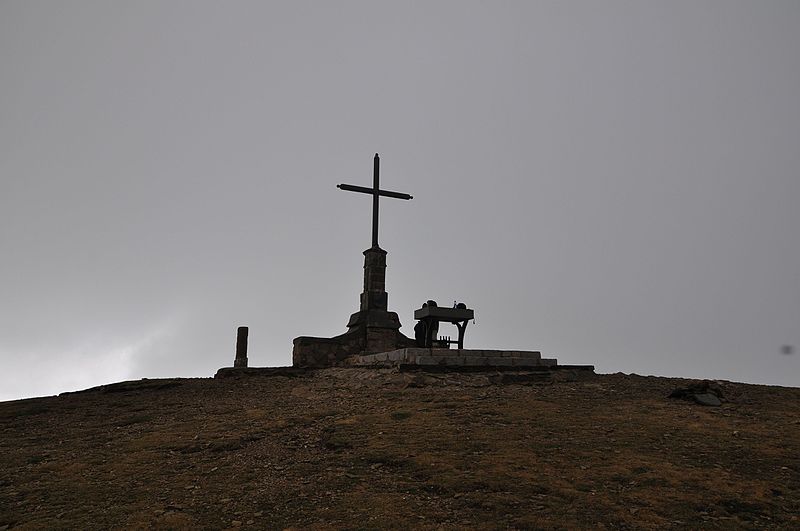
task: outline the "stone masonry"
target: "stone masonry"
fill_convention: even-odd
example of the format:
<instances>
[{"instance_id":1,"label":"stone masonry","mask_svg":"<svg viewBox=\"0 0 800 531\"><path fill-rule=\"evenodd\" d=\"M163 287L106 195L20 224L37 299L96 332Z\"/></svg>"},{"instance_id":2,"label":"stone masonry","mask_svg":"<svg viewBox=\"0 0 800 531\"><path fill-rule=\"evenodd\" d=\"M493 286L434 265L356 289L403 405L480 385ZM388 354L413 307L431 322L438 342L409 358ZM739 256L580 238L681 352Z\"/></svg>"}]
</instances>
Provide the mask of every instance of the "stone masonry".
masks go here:
<instances>
[{"instance_id":1,"label":"stone masonry","mask_svg":"<svg viewBox=\"0 0 800 531\"><path fill-rule=\"evenodd\" d=\"M558 365L556 359L543 359L539 351L487 350L467 349L414 348L405 348L387 352L355 356L347 361L350 366L395 366L399 365L455 367L512 368L528 369L539 368L554 368Z\"/></svg>"},{"instance_id":2,"label":"stone masonry","mask_svg":"<svg viewBox=\"0 0 800 531\"><path fill-rule=\"evenodd\" d=\"M323 338L303 336L295 338L293 342L293 365L297 367L325 367L338 365L351 356L383 352L412 346L416 343L399 331L401 325L397 313L388 311L388 294L385 289L386 251L378 247L374 246L364 252L364 289L360 296L360 310L352 314L347 325L348 331L341 335L331 338Z\"/></svg>"}]
</instances>

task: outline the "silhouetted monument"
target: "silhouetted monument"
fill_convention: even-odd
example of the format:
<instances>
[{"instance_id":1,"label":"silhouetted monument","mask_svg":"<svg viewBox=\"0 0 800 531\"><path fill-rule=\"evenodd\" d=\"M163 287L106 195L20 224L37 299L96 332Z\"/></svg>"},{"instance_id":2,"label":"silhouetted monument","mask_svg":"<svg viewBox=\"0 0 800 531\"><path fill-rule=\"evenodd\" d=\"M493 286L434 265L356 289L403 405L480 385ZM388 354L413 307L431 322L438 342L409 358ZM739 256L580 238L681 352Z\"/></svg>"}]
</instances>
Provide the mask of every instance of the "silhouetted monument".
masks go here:
<instances>
[{"instance_id":1,"label":"silhouetted monument","mask_svg":"<svg viewBox=\"0 0 800 531\"><path fill-rule=\"evenodd\" d=\"M388 295L385 288L386 251L380 248L378 242L379 200L381 196L409 200L411 196L403 193L381 190L379 184L379 157L377 153L374 158L373 188L342 184L338 185L339 189L373 195L372 223L372 246L364 252L364 288L361 294L359 311L351 315L344 334L330 338L300 336L293 340L293 364L295 368L340 366L359 367L412 367L427 370L507 370L550 371L561 368L555 359L542 358L540 351L464 349L464 335L468 321L474 319L474 311L462 303L456 303L453 308L441 308L431 299L413 314L419 322L415 327L415 339L408 338L399 331L401 325L396 313L388 311ZM453 323L458 329L458 340L437 336L440 323ZM593 366L565 366L572 369L593 370ZM219 377L229 374L227 370L220 370ZM449 348L456 343L457 349Z\"/></svg>"},{"instance_id":2,"label":"silhouetted monument","mask_svg":"<svg viewBox=\"0 0 800 531\"><path fill-rule=\"evenodd\" d=\"M408 194L379 189L379 157L376 152L374 159L372 188L343 184L337 185L339 189L372 195L373 200L372 217L372 246L364 252L364 287L360 297L360 310L352 315L347 323L348 331L342 335L331 338L322 338L301 336L293 340L293 366L319 367L336 365L350 356L390 351L415 345L415 341L405 336L399 330L401 326L397 313L388 311L388 295L385 288L386 251L380 248L378 242L379 200L380 196L409 200L413 197Z\"/></svg>"},{"instance_id":3,"label":"silhouetted monument","mask_svg":"<svg viewBox=\"0 0 800 531\"><path fill-rule=\"evenodd\" d=\"M301 374L308 368L339 367L389 367L401 370L468 371L474 370L548 372L561 369L594 371L591 365L559 365L556 359L542 358L541 352L525 350L464 349L464 336L468 322L474 319L474 311L462 303L455 302L452 308L439 307L434 300L429 300L413 314L418 322L414 329L415 339L409 338L400 332L401 325L397 313L388 311L388 295L386 291L386 251L380 248L378 240L379 200L381 196L409 200L412 196L404 193L382 190L379 181L379 156L375 153L372 188L343 184L338 185L339 189L372 195L372 246L364 252L364 281L359 310L351 315L345 333L329 338L303 336L293 339L293 368L247 368L247 327L240 327L237 339L237 351L234 367L220 369L215 377L238 377L244 374L288 374L290 370ZM440 323L450 323L456 326L459 336L455 340L447 336L437 338Z\"/></svg>"}]
</instances>

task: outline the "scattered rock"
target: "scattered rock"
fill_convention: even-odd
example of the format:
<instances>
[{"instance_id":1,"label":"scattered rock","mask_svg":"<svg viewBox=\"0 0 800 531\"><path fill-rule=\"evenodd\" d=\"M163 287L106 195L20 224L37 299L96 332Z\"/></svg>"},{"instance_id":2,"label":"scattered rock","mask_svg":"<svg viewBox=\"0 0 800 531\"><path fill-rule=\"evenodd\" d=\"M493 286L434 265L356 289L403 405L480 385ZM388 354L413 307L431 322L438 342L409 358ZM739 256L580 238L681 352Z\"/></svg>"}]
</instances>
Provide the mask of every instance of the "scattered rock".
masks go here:
<instances>
[{"instance_id":1,"label":"scattered rock","mask_svg":"<svg viewBox=\"0 0 800 531\"><path fill-rule=\"evenodd\" d=\"M692 395L695 402L701 405L708 406L720 406L721 402L720 398L716 395L712 393L700 393Z\"/></svg>"},{"instance_id":2,"label":"scattered rock","mask_svg":"<svg viewBox=\"0 0 800 531\"><path fill-rule=\"evenodd\" d=\"M554 382L575 382L579 379L576 371L570 370L565 370L561 370L553 371L552 375L548 375L552 380Z\"/></svg>"},{"instance_id":3,"label":"scattered rock","mask_svg":"<svg viewBox=\"0 0 800 531\"><path fill-rule=\"evenodd\" d=\"M440 384L441 383L439 379L425 374L414 374L409 376L407 383L407 387L416 388L420 388L428 386Z\"/></svg>"},{"instance_id":4,"label":"scattered rock","mask_svg":"<svg viewBox=\"0 0 800 531\"><path fill-rule=\"evenodd\" d=\"M674 398L693 401L698 404L706 406L720 406L724 397L721 386L716 382L706 380L698 382L693 382L686 387L676 388L667 397Z\"/></svg>"},{"instance_id":5,"label":"scattered rock","mask_svg":"<svg viewBox=\"0 0 800 531\"><path fill-rule=\"evenodd\" d=\"M552 376L549 372L535 372L516 373L501 373L489 377L489 381L495 384L517 384L528 385L534 382L548 381Z\"/></svg>"}]
</instances>

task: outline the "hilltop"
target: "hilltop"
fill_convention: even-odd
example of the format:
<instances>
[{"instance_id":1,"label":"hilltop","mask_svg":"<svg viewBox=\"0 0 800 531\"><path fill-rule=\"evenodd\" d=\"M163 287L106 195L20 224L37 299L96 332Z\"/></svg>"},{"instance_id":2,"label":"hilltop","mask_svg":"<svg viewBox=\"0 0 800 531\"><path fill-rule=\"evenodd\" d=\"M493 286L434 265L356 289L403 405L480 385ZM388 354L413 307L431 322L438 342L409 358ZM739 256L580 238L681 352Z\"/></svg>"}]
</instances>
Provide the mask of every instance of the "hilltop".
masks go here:
<instances>
[{"instance_id":1,"label":"hilltop","mask_svg":"<svg viewBox=\"0 0 800 531\"><path fill-rule=\"evenodd\" d=\"M506 373L420 373L381 369L321 369L236 378L148 380L120 383L59 396L0 403L0 528L251 528L352 529L407 528L434 529L493 528L800 528L800 389L718 382L726 398L718 408L666 397L687 380L618 374L600 375L560 372L551 380Z\"/></svg>"}]
</instances>

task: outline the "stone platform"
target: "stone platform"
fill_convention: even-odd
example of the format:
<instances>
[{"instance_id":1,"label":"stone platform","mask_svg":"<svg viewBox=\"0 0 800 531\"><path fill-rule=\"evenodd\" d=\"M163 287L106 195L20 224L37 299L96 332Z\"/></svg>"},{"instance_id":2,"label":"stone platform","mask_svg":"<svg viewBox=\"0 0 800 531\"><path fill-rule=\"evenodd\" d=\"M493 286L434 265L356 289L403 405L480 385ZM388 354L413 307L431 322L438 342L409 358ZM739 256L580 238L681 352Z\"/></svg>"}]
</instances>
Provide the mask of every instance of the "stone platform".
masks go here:
<instances>
[{"instance_id":1,"label":"stone platform","mask_svg":"<svg viewBox=\"0 0 800 531\"><path fill-rule=\"evenodd\" d=\"M349 366L363 367L386 366L452 367L485 368L489 369L500 368L508 369L512 368L529 369L553 369L558 367L557 359L543 359L539 351L493 350L461 349L427 348L404 348L387 352L354 356L346 361Z\"/></svg>"}]
</instances>

